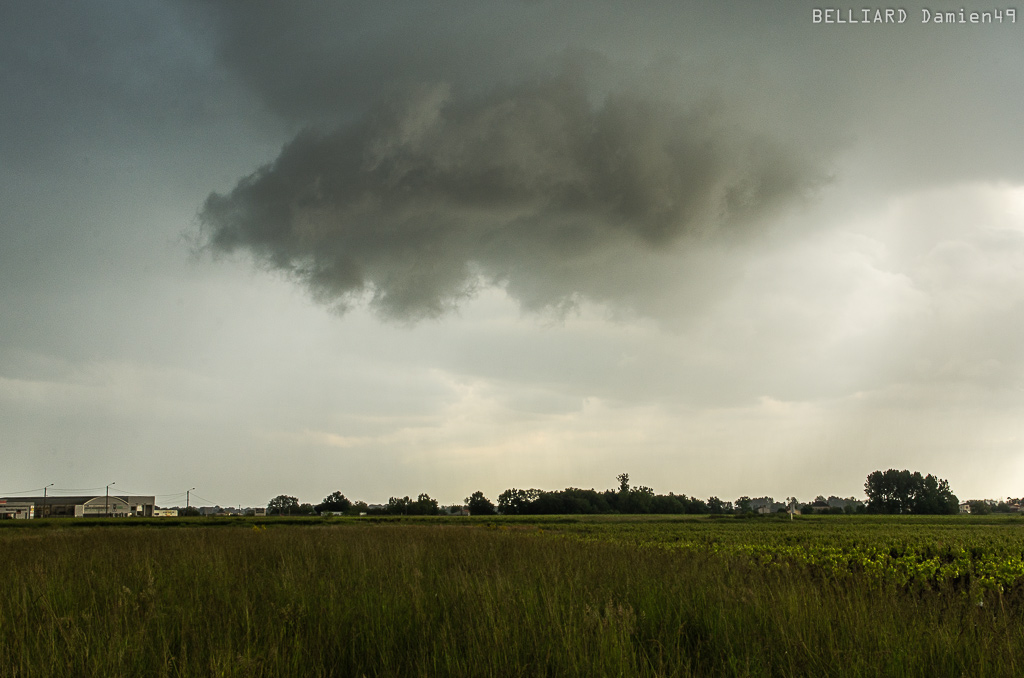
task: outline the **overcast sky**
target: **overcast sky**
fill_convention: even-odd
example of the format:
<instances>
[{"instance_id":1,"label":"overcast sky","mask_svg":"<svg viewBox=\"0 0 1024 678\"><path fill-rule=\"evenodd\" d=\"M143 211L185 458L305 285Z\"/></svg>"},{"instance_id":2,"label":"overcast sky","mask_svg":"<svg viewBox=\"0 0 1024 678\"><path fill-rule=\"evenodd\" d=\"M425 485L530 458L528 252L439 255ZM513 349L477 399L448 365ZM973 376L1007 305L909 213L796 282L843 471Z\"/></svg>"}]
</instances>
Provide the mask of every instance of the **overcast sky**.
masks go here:
<instances>
[{"instance_id":1,"label":"overcast sky","mask_svg":"<svg viewBox=\"0 0 1024 678\"><path fill-rule=\"evenodd\" d=\"M807 2L197 2L13 0L0 4L0 457L3 492L119 487L175 506L193 486L201 504L262 505L279 493L315 503L334 490L370 503L425 492L447 505L480 489L493 500L506 488L613 487L620 472L656 490L702 497L861 495L872 470L904 467L945 477L961 499L1024 495L1024 19L975 25L922 23L924 5L905 5L905 23L818 24Z\"/></svg>"}]
</instances>

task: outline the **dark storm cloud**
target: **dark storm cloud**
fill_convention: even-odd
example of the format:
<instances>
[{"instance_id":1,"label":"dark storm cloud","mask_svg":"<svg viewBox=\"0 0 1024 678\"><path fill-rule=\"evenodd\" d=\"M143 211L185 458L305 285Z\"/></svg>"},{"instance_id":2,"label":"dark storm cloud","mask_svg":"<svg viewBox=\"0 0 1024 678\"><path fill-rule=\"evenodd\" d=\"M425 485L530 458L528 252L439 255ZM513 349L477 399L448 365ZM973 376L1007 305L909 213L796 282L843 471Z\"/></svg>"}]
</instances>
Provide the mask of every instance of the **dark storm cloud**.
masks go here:
<instances>
[{"instance_id":1,"label":"dark storm cloud","mask_svg":"<svg viewBox=\"0 0 1024 678\"><path fill-rule=\"evenodd\" d=\"M185 3L198 31L210 38L221 65L292 131L305 127L274 163L252 174L227 194L211 196L201 216L214 251L242 250L308 284L321 300L342 307L364 294L383 313L401 317L437 316L481 284L502 283L526 308L558 307L582 297L650 312L653 289L668 286L648 258L692 236L744 232L822 178L822 163L845 182L852 166L879 194L929 182L1018 177L1020 143L1012 134L1019 95L992 84L1011 81L1019 43L1009 31L938 33L915 26L833 31L811 23L809 2L769 8L763 3L646 3L642 13L620 3L448 2ZM573 75L549 76L574 58ZM700 106L709 96L728 103L713 109ZM973 64L990 64L979 78ZM374 107L384 94L392 106ZM451 90L423 85L450 82Z\"/></svg>"},{"instance_id":2,"label":"dark storm cloud","mask_svg":"<svg viewBox=\"0 0 1024 678\"><path fill-rule=\"evenodd\" d=\"M817 174L779 146L723 122L714 107L688 109L626 91L608 94L595 103L582 79L571 70L559 76L497 89L484 96L458 96L444 86L422 88L330 133L305 130L286 145L277 160L241 180L229 194L211 194L200 215L210 248L218 252L247 251L266 266L288 272L310 288L317 299L343 309L364 294L382 315L408 319L441 315L483 284L502 284L527 308L562 306L579 297L629 297L636 290L597 291L594 283L609 273L601 264L642 251L662 250L686 238L707 238L725 231L741 232L815 183Z\"/></svg>"}]
</instances>

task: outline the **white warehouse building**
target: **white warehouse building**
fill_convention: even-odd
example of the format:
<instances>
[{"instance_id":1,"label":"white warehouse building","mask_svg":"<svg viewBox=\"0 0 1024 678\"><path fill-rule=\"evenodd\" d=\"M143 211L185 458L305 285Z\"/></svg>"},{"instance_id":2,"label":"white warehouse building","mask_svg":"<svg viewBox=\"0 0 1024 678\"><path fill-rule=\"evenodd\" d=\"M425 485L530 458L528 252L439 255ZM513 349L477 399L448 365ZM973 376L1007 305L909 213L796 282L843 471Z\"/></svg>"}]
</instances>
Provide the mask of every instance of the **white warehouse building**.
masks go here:
<instances>
[{"instance_id":1,"label":"white warehouse building","mask_svg":"<svg viewBox=\"0 0 1024 678\"><path fill-rule=\"evenodd\" d=\"M28 497L0 497L0 503L13 504L31 504L34 508L34 518L50 517L124 517L139 516L152 517L155 507L155 496L125 495L97 495Z\"/></svg>"}]
</instances>

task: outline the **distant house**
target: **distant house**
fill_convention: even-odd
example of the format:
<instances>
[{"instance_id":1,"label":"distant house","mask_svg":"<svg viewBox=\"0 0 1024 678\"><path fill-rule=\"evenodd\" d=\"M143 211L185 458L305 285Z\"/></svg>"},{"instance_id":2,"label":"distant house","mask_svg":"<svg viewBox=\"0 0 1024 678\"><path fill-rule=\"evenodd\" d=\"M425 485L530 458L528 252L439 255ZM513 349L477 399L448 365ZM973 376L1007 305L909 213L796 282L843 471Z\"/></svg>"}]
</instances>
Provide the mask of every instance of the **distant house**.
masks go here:
<instances>
[{"instance_id":1,"label":"distant house","mask_svg":"<svg viewBox=\"0 0 1024 678\"><path fill-rule=\"evenodd\" d=\"M153 517L178 517L178 509L153 509L152 513Z\"/></svg>"},{"instance_id":2,"label":"distant house","mask_svg":"<svg viewBox=\"0 0 1024 678\"><path fill-rule=\"evenodd\" d=\"M959 513L964 514L971 514L971 507L969 502L961 502L959 505Z\"/></svg>"}]
</instances>

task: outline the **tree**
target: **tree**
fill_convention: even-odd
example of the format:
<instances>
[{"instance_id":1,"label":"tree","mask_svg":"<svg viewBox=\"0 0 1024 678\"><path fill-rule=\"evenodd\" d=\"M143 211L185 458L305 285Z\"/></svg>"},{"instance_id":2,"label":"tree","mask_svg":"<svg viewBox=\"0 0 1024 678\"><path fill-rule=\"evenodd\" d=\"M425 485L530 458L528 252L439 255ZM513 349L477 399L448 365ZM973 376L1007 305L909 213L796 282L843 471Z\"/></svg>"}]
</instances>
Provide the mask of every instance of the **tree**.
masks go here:
<instances>
[{"instance_id":1,"label":"tree","mask_svg":"<svg viewBox=\"0 0 1024 678\"><path fill-rule=\"evenodd\" d=\"M285 495L279 495L270 501L267 506L267 515L276 515L291 514L296 512L299 506L299 503L296 497Z\"/></svg>"},{"instance_id":2,"label":"tree","mask_svg":"<svg viewBox=\"0 0 1024 678\"><path fill-rule=\"evenodd\" d=\"M876 471L868 475L865 485L865 491L869 499L868 510L874 513L950 514L959 512L959 501L949 488L948 481L931 475L923 476L918 472L890 469L884 472Z\"/></svg>"},{"instance_id":3,"label":"tree","mask_svg":"<svg viewBox=\"0 0 1024 678\"><path fill-rule=\"evenodd\" d=\"M472 515L494 515L496 512L494 504L480 491L476 491L469 497L465 501L467 507Z\"/></svg>"},{"instance_id":4,"label":"tree","mask_svg":"<svg viewBox=\"0 0 1024 678\"><path fill-rule=\"evenodd\" d=\"M630 489L626 497L626 503L624 508L624 512L645 514L650 513L655 495L653 488L645 486L640 486L635 488Z\"/></svg>"},{"instance_id":5,"label":"tree","mask_svg":"<svg viewBox=\"0 0 1024 678\"><path fill-rule=\"evenodd\" d=\"M339 491L335 491L327 496L321 503L316 506L316 512L321 513L325 511L344 513L349 511L352 507L352 502L348 499Z\"/></svg>"},{"instance_id":6,"label":"tree","mask_svg":"<svg viewBox=\"0 0 1024 678\"><path fill-rule=\"evenodd\" d=\"M706 514L710 512L708 504L704 501L698 498L694 497L686 499L685 495L682 495L682 499L686 505L686 513L693 514Z\"/></svg>"},{"instance_id":7,"label":"tree","mask_svg":"<svg viewBox=\"0 0 1024 678\"><path fill-rule=\"evenodd\" d=\"M726 504L716 496L711 496L706 503L710 514L721 514L726 512Z\"/></svg>"},{"instance_id":8,"label":"tree","mask_svg":"<svg viewBox=\"0 0 1024 678\"><path fill-rule=\"evenodd\" d=\"M391 497L385 510L389 514L412 515L437 515L439 512L439 506L437 501L431 498L427 494L423 493L418 496L417 500L413 501L407 496L401 498Z\"/></svg>"},{"instance_id":9,"label":"tree","mask_svg":"<svg viewBox=\"0 0 1024 678\"><path fill-rule=\"evenodd\" d=\"M407 496L400 498L394 497L390 497L385 512L393 515L406 515L411 513L410 508L413 501Z\"/></svg>"},{"instance_id":10,"label":"tree","mask_svg":"<svg viewBox=\"0 0 1024 678\"><path fill-rule=\"evenodd\" d=\"M954 514L959 512L959 502L956 496L950 491L948 482L931 475L930 474L921 479L920 473L915 473L915 492L911 502L911 512L917 514Z\"/></svg>"},{"instance_id":11,"label":"tree","mask_svg":"<svg viewBox=\"0 0 1024 678\"><path fill-rule=\"evenodd\" d=\"M740 513L751 513L752 511L751 498L747 496L743 496L739 498L735 501L736 510Z\"/></svg>"},{"instance_id":12,"label":"tree","mask_svg":"<svg viewBox=\"0 0 1024 678\"><path fill-rule=\"evenodd\" d=\"M436 499L432 499L427 493L421 493L413 505L416 515L438 515L439 511L439 505Z\"/></svg>"},{"instance_id":13,"label":"tree","mask_svg":"<svg viewBox=\"0 0 1024 678\"><path fill-rule=\"evenodd\" d=\"M619 491L624 494L628 493L630 488L629 483L629 477L628 473L622 473L615 477L619 482Z\"/></svg>"},{"instance_id":14,"label":"tree","mask_svg":"<svg viewBox=\"0 0 1024 678\"><path fill-rule=\"evenodd\" d=\"M542 494L540 490L535 489L523 490L512 488L503 492L498 498L498 509L501 514L506 515L524 515L531 512L531 504L538 500Z\"/></svg>"}]
</instances>

